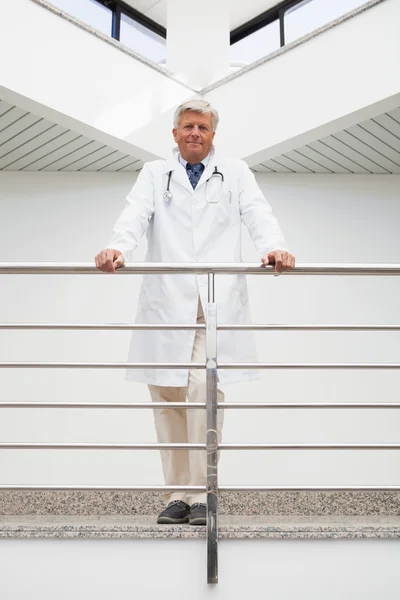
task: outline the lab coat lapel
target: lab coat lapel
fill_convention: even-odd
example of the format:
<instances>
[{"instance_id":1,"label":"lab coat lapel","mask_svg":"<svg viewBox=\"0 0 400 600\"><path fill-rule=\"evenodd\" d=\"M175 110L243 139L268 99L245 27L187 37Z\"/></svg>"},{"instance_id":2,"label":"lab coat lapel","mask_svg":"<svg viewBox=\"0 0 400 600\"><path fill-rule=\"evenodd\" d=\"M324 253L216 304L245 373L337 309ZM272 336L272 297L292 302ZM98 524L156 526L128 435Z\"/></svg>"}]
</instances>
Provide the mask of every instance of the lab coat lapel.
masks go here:
<instances>
[{"instance_id":1,"label":"lab coat lapel","mask_svg":"<svg viewBox=\"0 0 400 600\"><path fill-rule=\"evenodd\" d=\"M188 177L187 172L177 159L174 156L165 162L164 173L168 175L169 172L172 171L171 181L178 183L190 192L193 193L193 189Z\"/></svg>"},{"instance_id":2,"label":"lab coat lapel","mask_svg":"<svg viewBox=\"0 0 400 600\"><path fill-rule=\"evenodd\" d=\"M209 162L207 166L204 170L197 186L196 189L199 189L211 176L215 168L215 166L221 165L221 160L222 162L221 156L219 155L214 151L211 156Z\"/></svg>"},{"instance_id":3,"label":"lab coat lapel","mask_svg":"<svg viewBox=\"0 0 400 600\"><path fill-rule=\"evenodd\" d=\"M192 193L194 192L185 169L178 160L176 148L174 150L171 157L165 162L164 173L167 174L172 171L171 181L175 181ZM196 187L196 191L210 178L216 166L221 165L224 159L214 150L207 166L204 170Z\"/></svg>"}]
</instances>

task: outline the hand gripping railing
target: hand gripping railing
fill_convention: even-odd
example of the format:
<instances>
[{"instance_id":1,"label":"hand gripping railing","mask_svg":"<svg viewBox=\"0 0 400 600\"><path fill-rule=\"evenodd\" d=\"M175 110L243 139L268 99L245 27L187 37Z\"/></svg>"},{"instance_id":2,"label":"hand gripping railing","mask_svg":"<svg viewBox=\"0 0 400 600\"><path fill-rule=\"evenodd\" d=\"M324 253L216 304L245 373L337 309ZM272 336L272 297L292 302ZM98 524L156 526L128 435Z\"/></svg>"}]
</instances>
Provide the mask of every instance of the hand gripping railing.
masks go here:
<instances>
[{"instance_id":1,"label":"hand gripping railing","mask_svg":"<svg viewBox=\"0 0 400 600\"><path fill-rule=\"evenodd\" d=\"M275 275L274 270L256 264L234 263L211 264L165 263L130 263L117 271L116 275L143 274L187 273L208 275L208 301L206 313L206 324L68 324L40 324L0 323L0 329L53 330L158 330L162 329L185 330L206 329L206 363L148 363L0 362L0 368L72 368L109 369L130 368L193 369L206 368L207 386L207 395L205 403L141 403L76 402L72 403L32 402L0 402L0 408L161 408L207 409L207 436L205 444L183 443L133 444L78 444L0 443L0 449L98 449L119 450L142 449L186 449L207 450L207 486L62 486L1 485L0 489L13 490L67 490L202 491L207 491L207 583L218 583L218 491L400 491L400 486L330 486L295 487L287 486L218 486L217 450L242 449L308 449L329 450L333 449L388 450L400 449L400 444L217 444L217 409L263 408L268 409L339 409L354 408L367 409L400 408L400 403L227 403L217 404L217 369L255 368L260 369L400 369L400 363L217 363L217 330L280 330L299 331L303 330L400 331L400 325L245 325L230 324L217 325L217 308L215 298L214 278L216 274L228 274ZM400 276L400 265L394 264L329 265L308 264L297 266L294 270L284 273L285 276L310 275L392 276ZM0 263L0 274L15 274L58 275L62 274L103 275L92 263Z\"/></svg>"}]
</instances>

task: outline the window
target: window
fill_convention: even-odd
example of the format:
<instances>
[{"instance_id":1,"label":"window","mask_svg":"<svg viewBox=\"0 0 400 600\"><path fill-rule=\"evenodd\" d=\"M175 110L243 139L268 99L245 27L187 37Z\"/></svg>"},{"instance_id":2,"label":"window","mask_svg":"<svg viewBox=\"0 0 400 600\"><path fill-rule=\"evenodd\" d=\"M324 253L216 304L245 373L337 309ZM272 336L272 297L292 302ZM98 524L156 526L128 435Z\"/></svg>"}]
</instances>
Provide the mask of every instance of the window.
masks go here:
<instances>
[{"instance_id":1,"label":"window","mask_svg":"<svg viewBox=\"0 0 400 600\"><path fill-rule=\"evenodd\" d=\"M51 0L52 4L74 17L88 24L95 29L111 37L112 23L112 11L94 0Z\"/></svg>"},{"instance_id":2,"label":"window","mask_svg":"<svg viewBox=\"0 0 400 600\"><path fill-rule=\"evenodd\" d=\"M159 63L165 60L166 56L166 40L161 36L140 24L125 14L121 14L120 37L120 42L135 51L143 55L155 63Z\"/></svg>"},{"instance_id":3,"label":"window","mask_svg":"<svg viewBox=\"0 0 400 600\"><path fill-rule=\"evenodd\" d=\"M297 4L286 10L284 14L284 25L285 45L301 37L338 18L347 12L351 11L365 3L365 0L305 0Z\"/></svg>"},{"instance_id":4,"label":"window","mask_svg":"<svg viewBox=\"0 0 400 600\"><path fill-rule=\"evenodd\" d=\"M238 61L248 63L252 63L280 48L280 41L279 20L276 20L271 23L231 45L231 53L230 58L232 63Z\"/></svg>"}]
</instances>

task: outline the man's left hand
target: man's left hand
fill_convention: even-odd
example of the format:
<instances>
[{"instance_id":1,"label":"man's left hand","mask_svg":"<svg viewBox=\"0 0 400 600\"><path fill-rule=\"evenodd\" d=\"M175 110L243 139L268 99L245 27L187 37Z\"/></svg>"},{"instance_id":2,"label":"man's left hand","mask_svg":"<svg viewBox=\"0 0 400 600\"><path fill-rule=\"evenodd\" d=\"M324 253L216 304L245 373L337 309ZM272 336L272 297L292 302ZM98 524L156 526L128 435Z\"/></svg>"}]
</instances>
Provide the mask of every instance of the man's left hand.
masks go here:
<instances>
[{"instance_id":1,"label":"man's left hand","mask_svg":"<svg viewBox=\"0 0 400 600\"><path fill-rule=\"evenodd\" d=\"M274 271L278 273L289 270L293 269L295 266L295 257L286 251L280 250L275 250L263 256L261 260L264 266L269 265L275 265Z\"/></svg>"}]
</instances>

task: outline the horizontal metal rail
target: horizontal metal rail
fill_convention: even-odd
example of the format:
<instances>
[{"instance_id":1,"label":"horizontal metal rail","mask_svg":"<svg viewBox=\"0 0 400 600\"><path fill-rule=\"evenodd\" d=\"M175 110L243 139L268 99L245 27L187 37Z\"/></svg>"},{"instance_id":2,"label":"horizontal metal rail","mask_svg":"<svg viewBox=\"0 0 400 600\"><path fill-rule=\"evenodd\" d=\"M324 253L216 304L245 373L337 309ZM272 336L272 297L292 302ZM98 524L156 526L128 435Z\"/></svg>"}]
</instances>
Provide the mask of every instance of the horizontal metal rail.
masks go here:
<instances>
[{"instance_id":1,"label":"horizontal metal rail","mask_svg":"<svg viewBox=\"0 0 400 600\"><path fill-rule=\"evenodd\" d=\"M60 368L105 369L124 369L129 368L152 369L205 369L205 363L123 363L106 363L98 362L94 363L90 362L9 362L0 362L0 368Z\"/></svg>"},{"instance_id":2,"label":"horizontal metal rail","mask_svg":"<svg viewBox=\"0 0 400 600\"><path fill-rule=\"evenodd\" d=\"M119 444L105 443L101 444L81 443L27 443L12 442L8 443L0 443L0 449L6 449L10 450L19 449L34 449L77 450L163 450L167 449L184 450L206 450L206 444L194 443L149 443ZM400 450L400 444L391 443L385 444L320 444L292 443L287 444L275 443L259 443L245 444L223 443L218 445L218 449L223 450L292 450L296 449L301 450Z\"/></svg>"},{"instance_id":3,"label":"horizontal metal rail","mask_svg":"<svg viewBox=\"0 0 400 600\"><path fill-rule=\"evenodd\" d=\"M222 403L218 403L218 409L391 409L400 408L400 403L392 402L380 402L382 403L371 402L361 403L363 402L340 403L334 402L328 403L324 402L304 403L277 402L273 403L253 402L246 403L244 402L235 402L231 403L226 402Z\"/></svg>"},{"instance_id":4,"label":"horizontal metal rail","mask_svg":"<svg viewBox=\"0 0 400 600\"><path fill-rule=\"evenodd\" d=\"M205 364L201 363L149 363L85 362L20 362L17 361L13 362L0 362L0 368L50 368L55 369L60 368L93 369L200 369L205 368ZM256 363L218 363L218 369L239 369L243 370L254 369L355 369L374 370L378 369L391 370L400 369L400 363L264 363L258 362Z\"/></svg>"},{"instance_id":5,"label":"horizontal metal rail","mask_svg":"<svg viewBox=\"0 0 400 600\"><path fill-rule=\"evenodd\" d=\"M219 486L219 490L222 492L279 492L327 492L360 492L393 491L400 492L400 485L370 486L363 486L358 486Z\"/></svg>"},{"instance_id":6,"label":"horizontal metal rail","mask_svg":"<svg viewBox=\"0 0 400 600\"><path fill-rule=\"evenodd\" d=\"M69 403L65 402L61 403L53 402L0 402L0 408L60 408L83 409L87 408L92 409L151 409L167 408L174 409L206 409L206 403L184 402L135 402L137 403L121 402L112 403L108 402L75 402Z\"/></svg>"},{"instance_id":7,"label":"horizontal metal rail","mask_svg":"<svg viewBox=\"0 0 400 600\"><path fill-rule=\"evenodd\" d=\"M113 403L107 402L37 402L33 401L25 402L19 402L0 402L0 408L27 408L94 409L156 409L160 408L165 409L206 409L206 403L194 402L136 402L132 403L126 402L117 402ZM234 402L232 403L224 402L217 405L217 409L326 409L396 409L400 408L400 403L392 402L342 403L324 403L320 402L308 403L291 403L285 402L279 403L247 402Z\"/></svg>"},{"instance_id":8,"label":"horizontal metal rail","mask_svg":"<svg viewBox=\"0 0 400 600\"><path fill-rule=\"evenodd\" d=\"M131 486L117 486L113 485L109 486L93 485L24 485L25 484L19 485L18 484L10 485L4 484L6 485L0 485L0 490L21 490L38 491L42 490L49 491L139 491L143 492L158 491L170 491L174 492L179 491L202 492L206 491L206 486L163 485L155 485L151 486L147 485Z\"/></svg>"},{"instance_id":9,"label":"horizontal metal rail","mask_svg":"<svg viewBox=\"0 0 400 600\"><path fill-rule=\"evenodd\" d=\"M125 444L101 443L97 444L93 443L20 443L18 442L6 443L1 442L0 449L6 449L10 450L21 449L27 449L46 450L50 449L59 450L167 450L171 449L178 450L206 450L206 444L194 443L141 443Z\"/></svg>"},{"instance_id":10,"label":"horizontal metal rail","mask_svg":"<svg viewBox=\"0 0 400 600\"><path fill-rule=\"evenodd\" d=\"M391 443L385 444L325 444L289 443L285 444L279 443L269 443L265 444L261 443L245 444L223 443L218 445L219 450L400 450L400 444Z\"/></svg>"},{"instance_id":11,"label":"horizontal metal rail","mask_svg":"<svg viewBox=\"0 0 400 600\"><path fill-rule=\"evenodd\" d=\"M341 324L337 325L323 324L306 324L302 325L276 324L240 324L236 325L232 324L217 324L217 329L222 331L229 330L252 330L256 331L260 330L273 331L351 331L400 331L400 325L350 325Z\"/></svg>"},{"instance_id":12,"label":"horizontal metal rail","mask_svg":"<svg viewBox=\"0 0 400 600\"><path fill-rule=\"evenodd\" d=\"M171 486L161 485L147 486L83 485L50 485L0 484L0 490L14 491L18 490L33 491L136 491L204 491L207 486ZM400 492L400 486L393 485L377 486L280 486L248 486L244 485L238 486L219 486L219 491L224 492L312 492L360 492L393 491Z\"/></svg>"},{"instance_id":13,"label":"horizontal metal rail","mask_svg":"<svg viewBox=\"0 0 400 600\"><path fill-rule=\"evenodd\" d=\"M250 369L365 369L387 369L391 370L396 369L400 369L400 363L218 363L218 369L241 369L245 370Z\"/></svg>"},{"instance_id":14,"label":"horizontal metal rail","mask_svg":"<svg viewBox=\"0 0 400 600\"><path fill-rule=\"evenodd\" d=\"M122 324L85 324L33 323L29 324L15 323L0 323L0 330L130 330L190 330L205 329L207 325L203 324L134 324L130 323Z\"/></svg>"},{"instance_id":15,"label":"horizontal metal rail","mask_svg":"<svg viewBox=\"0 0 400 600\"><path fill-rule=\"evenodd\" d=\"M187 273L196 274L236 274L241 273L251 275L277 275L272 267L261 265L257 263L161 263L151 262L153 263L128 263L116 271L116 275L149 274L183 274ZM321 264L310 263L297 265L294 269L280 274L285 276L308 275L338 275L383 276L400 275L400 264ZM2 262L0 266L0 274L9 275L41 275L106 275L94 266L93 262L83 263L60 263L52 262L34 263Z\"/></svg>"},{"instance_id":16,"label":"horizontal metal rail","mask_svg":"<svg viewBox=\"0 0 400 600\"><path fill-rule=\"evenodd\" d=\"M206 329L206 324L147 324L125 323L103 324L73 324L51 323L0 323L0 330L130 330L189 330ZM237 330L242 331L251 330L272 331L270 330L287 331L400 331L400 325L329 325L325 324L305 325L265 324L217 324L217 329L222 331L233 330Z\"/></svg>"}]
</instances>

